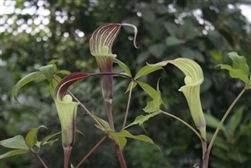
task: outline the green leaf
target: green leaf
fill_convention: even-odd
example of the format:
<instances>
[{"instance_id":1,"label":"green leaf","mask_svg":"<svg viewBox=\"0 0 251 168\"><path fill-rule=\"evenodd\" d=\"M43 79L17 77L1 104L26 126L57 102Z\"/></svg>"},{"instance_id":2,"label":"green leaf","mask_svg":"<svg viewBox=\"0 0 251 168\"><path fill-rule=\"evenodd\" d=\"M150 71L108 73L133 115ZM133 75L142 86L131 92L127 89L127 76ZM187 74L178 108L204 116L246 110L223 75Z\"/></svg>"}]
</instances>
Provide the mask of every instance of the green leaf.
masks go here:
<instances>
[{"instance_id":1,"label":"green leaf","mask_svg":"<svg viewBox=\"0 0 251 168\"><path fill-rule=\"evenodd\" d=\"M76 130L76 134L77 133L81 135L85 136L84 133L79 130Z\"/></svg>"},{"instance_id":2,"label":"green leaf","mask_svg":"<svg viewBox=\"0 0 251 168\"><path fill-rule=\"evenodd\" d=\"M251 75L250 73L249 81L247 89L251 89Z\"/></svg>"},{"instance_id":3,"label":"green leaf","mask_svg":"<svg viewBox=\"0 0 251 168\"><path fill-rule=\"evenodd\" d=\"M14 98L17 102L17 96L19 89L23 87L25 85L35 80L38 80L45 79L45 77L43 73L39 71L38 71L36 72L35 72L28 74L18 81L16 85L13 88L11 92L11 96L14 97Z\"/></svg>"},{"instance_id":4,"label":"green leaf","mask_svg":"<svg viewBox=\"0 0 251 168\"><path fill-rule=\"evenodd\" d=\"M213 116L206 113L204 114L207 126L215 129L217 128L220 122L218 119ZM226 127L223 125L222 124L221 130L225 132L226 131Z\"/></svg>"},{"instance_id":5,"label":"green leaf","mask_svg":"<svg viewBox=\"0 0 251 168\"><path fill-rule=\"evenodd\" d=\"M8 158L9 157L22 154L27 153L30 151L28 150L24 150L21 149L17 150L13 150L6 153L0 155L0 159Z\"/></svg>"},{"instance_id":6,"label":"green leaf","mask_svg":"<svg viewBox=\"0 0 251 168\"><path fill-rule=\"evenodd\" d=\"M186 42L184 41L172 36L169 37L167 37L165 41L166 45L169 46L173 46L183 44Z\"/></svg>"},{"instance_id":7,"label":"green leaf","mask_svg":"<svg viewBox=\"0 0 251 168\"><path fill-rule=\"evenodd\" d=\"M248 77L245 75L244 75L240 69L235 69L228 65L223 64L219 66L221 66L221 69L225 69L229 71L230 76L233 78L237 78L241 80L246 83L250 82L249 81Z\"/></svg>"},{"instance_id":8,"label":"green leaf","mask_svg":"<svg viewBox=\"0 0 251 168\"><path fill-rule=\"evenodd\" d=\"M161 103L157 98L153 99L152 101L148 101L147 104L147 105L144 109L143 108L144 112L148 113L152 113L158 111L160 107Z\"/></svg>"},{"instance_id":9,"label":"green leaf","mask_svg":"<svg viewBox=\"0 0 251 168\"><path fill-rule=\"evenodd\" d=\"M162 67L152 67L148 65L147 65L143 67L137 72L137 73L134 78L135 79L137 79L148 74L158 70L162 69Z\"/></svg>"},{"instance_id":10,"label":"green leaf","mask_svg":"<svg viewBox=\"0 0 251 168\"><path fill-rule=\"evenodd\" d=\"M42 140L40 145L42 146L46 144L48 141L49 140L57 135L58 135L62 132L58 132L47 136ZM56 140L57 140L57 139L56 138Z\"/></svg>"},{"instance_id":11,"label":"green leaf","mask_svg":"<svg viewBox=\"0 0 251 168\"><path fill-rule=\"evenodd\" d=\"M43 66L38 69L44 74L44 75L50 84L52 84L54 70L53 72L53 65L51 64L49 65Z\"/></svg>"},{"instance_id":12,"label":"green leaf","mask_svg":"<svg viewBox=\"0 0 251 168\"><path fill-rule=\"evenodd\" d=\"M178 25L176 25L171 22L166 22L165 21L164 26L169 34L171 35L169 36L175 36L176 34L177 28L178 30L177 26Z\"/></svg>"},{"instance_id":13,"label":"green leaf","mask_svg":"<svg viewBox=\"0 0 251 168\"><path fill-rule=\"evenodd\" d=\"M227 130L232 137L233 137L236 135L234 134L237 127L240 123L242 119L243 109L243 107L242 107L238 109L237 109L234 114L233 114L229 120L226 125Z\"/></svg>"},{"instance_id":14,"label":"green leaf","mask_svg":"<svg viewBox=\"0 0 251 168\"><path fill-rule=\"evenodd\" d=\"M161 57L163 54L166 48L165 44L161 43L159 44L155 44L149 47L149 49L150 53L156 57L157 58L161 58Z\"/></svg>"},{"instance_id":15,"label":"green leaf","mask_svg":"<svg viewBox=\"0 0 251 168\"><path fill-rule=\"evenodd\" d=\"M204 62L205 61L204 57L201 53L196 50L193 50L187 47L186 47L183 46L179 48L179 53L182 57L187 58L194 60L196 59L197 60L201 62Z\"/></svg>"},{"instance_id":16,"label":"green leaf","mask_svg":"<svg viewBox=\"0 0 251 168\"><path fill-rule=\"evenodd\" d=\"M145 51L141 52L138 56L137 54L136 59L137 64L141 64L145 62L149 57L150 53L149 51Z\"/></svg>"},{"instance_id":17,"label":"green leaf","mask_svg":"<svg viewBox=\"0 0 251 168\"><path fill-rule=\"evenodd\" d=\"M102 130L111 130L110 126L108 122L94 115L92 115L94 118L98 120L98 121L103 127L101 128L97 125L95 126Z\"/></svg>"},{"instance_id":18,"label":"green leaf","mask_svg":"<svg viewBox=\"0 0 251 168\"><path fill-rule=\"evenodd\" d=\"M123 149L126 144L127 141L126 138L130 138L142 141L148 143L153 144L155 145L152 139L145 135L133 135L129 132L127 130L123 130L119 132L109 132L109 133L114 139L118 144L119 145L121 150Z\"/></svg>"},{"instance_id":19,"label":"green leaf","mask_svg":"<svg viewBox=\"0 0 251 168\"><path fill-rule=\"evenodd\" d=\"M248 76L249 74L249 66L247 65L246 58L243 56L239 56L238 53L234 52L230 52L229 54L228 52L229 57L233 60L233 68L238 69L240 69L243 73L244 74Z\"/></svg>"},{"instance_id":20,"label":"green leaf","mask_svg":"<svg viewBox=\"0 0 251 168\"><path fill-rule=\"evenodd\" d=\"M71 72L67 70L60 70L56 72L56 74L69 75Z\"/></svg>"},{"instance_id":21,"label":"green leaf","mask_svg":"<svg viewBox=\"0 0 251 168\"><path fill-rule=\"evenodd\" d=\"M153 99L157 98L161 98L160 92L159 89L156 90L152 87L146 83L139 81L137 81L137 82L142 89ZM161 102L163 102L162 100Z\"/></svg>"},{"instance_id":22,"label":"green leaf","mask_svg":"<svg viewBox=\"0 0 251 168\"><path fill-rule=\"evenodd\" d=\"M143 123L149 119L161 113L159 112L155 112L151 113L147 115L140 115L135 118L134 122L131 123L124 128L132 127L131 126L139 124L139 125L143 130L144 128L144 127Z\"/></svg>"},{"instance_id":23,"label":"green leaf","mask_svg":"<svg viewBox=\"0 0 251 168\"><path fill-rule=\"evenodd\" d=\"M31 149L37 142L37 133L40 128L44 128L48 129L43 125L41 125L41 126L33 128L29 131L25 138L25 142L29 149Z\"/></svg>"},{"instance_id":24,"label":"green leaf","mask_svg":"<svg viewBox=\"0 0 251 168\"><path fill-rule=\"evenodd\" d=\"M123 130L119 132L120 135L126 137L139 140L142 141L152 144L154 144L154 141L153 143L152 139L145 135L136 135L136 136L131 134L131 133L126 130Z\"/></svg>"},{"instance_id":25,"label":"green leaf","mask_svg":"<svg viewBox=\"0 0 251 168\"><path fill-rule=\"evenodd\" d=\"M127 142L127 139L123 136L122 136L117 132L112 132L112 131L108 133L112 136L119 146L122 151Z\"/></svg>"},{"instance_id":26,"label":"green leaf","mask_svg":"<svg viewBox=\"0 0 251 168\"><path fill-rule=\"evenodd\" d=\"M142 18L146 21L150 23L154 21L155 20L155 16L153 12L154 11L149 10L151 9L142 8L140 9L139 10L142 15Z\"/></svg>"},{"instance_id":27,"label":"green leaf","mask_svg":"<svg viewBox=\"0 0 251 168\"><path fill-rule=\"evenodd\" d=\"M233 78L237 78L241 80L247 84L250 82L249 75L249 68L246 61L245 57L241 56L239 56L236 52L232 52L228 54L230 58L231 58L233 62L232 66L231 66L224 64L220 64L221 69L225 69L229 71L230 76Z\"/></svg>"},{"instance_id":28,"label":"green leaf","mask_svg":"<svg viewBox=\"0 0 251 168\"><path fill-rule=\"evenodd\" d=\"M11 138L0 141L0 146L2 146L7 148L16 149L29 150L28 146L26 144L23 136L19 135L18 135L16 136L15 136Z\"/></svg>"},{"instance_id":29,"label":"green leaf","mask_svg":"<svg viewBox=\"0 0 251 168\"><path fill-rule=\"evenodd\" d=\"M137 86L137 83L133 81L132 80L129 84L125 93L126 93ZM131 86L132 85L134 86Z\"/></svg>"},{"instance_id":30,"label":"green leaf","mask_svg":"<svg viewBox=\"0 0 251 168\"><path fill-rule=\"evenodd\" d=\"M47 141L45 142L44 145L47 144L51 147L53 146L54 142L58 141L58 139L53 139L55 140Z\"/></svg>"},{"instance_id":31,"label":"green leaf","mask_svg":"<svg viewBox=\"0 0 251 168\"><path fill-rule=\"evenodd\" d=\"M114 57L113 62L117 63L122 70L129 76L132 77L130 69L121 61L115 58Z\"/></svg>"},{"instance_id":32,"label":"green leaf","mask_svg":"<svg viewBox=\"0 0 251 168\"><path fill-rule=\"evenodd\" d=\"M224 61L224 57L223 56L219 51L215 50L210 50L209 52L212 58L217 61L219 62L223 62Z\"/></svg>"}]
</instances>

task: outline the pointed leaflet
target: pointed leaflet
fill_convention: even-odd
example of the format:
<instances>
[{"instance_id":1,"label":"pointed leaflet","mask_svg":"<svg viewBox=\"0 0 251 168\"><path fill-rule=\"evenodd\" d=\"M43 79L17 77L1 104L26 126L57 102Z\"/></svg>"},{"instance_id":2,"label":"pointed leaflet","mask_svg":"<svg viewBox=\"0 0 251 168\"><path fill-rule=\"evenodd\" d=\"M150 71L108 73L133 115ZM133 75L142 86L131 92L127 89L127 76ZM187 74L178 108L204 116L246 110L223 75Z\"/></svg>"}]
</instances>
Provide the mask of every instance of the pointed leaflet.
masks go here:
<instances>
[{"instance_id":1,"label":"pointed leaflet","mask_svg":"<svg viewBox=\"0 0 251 168\"><path fill-rule=\"evenodd\" d=\"M241 125L240 123L241 123L243 116L243 112L244 108L243 106L239 108L235 111L234 112L234 113L228 121L226 125L227 131L229 132L230 136L229 138L228 136L229 140L234 137L236 132L237 127Z\"/></svg>"},{"instance_id":2,"label":"pointed leaflet","mask_svg":"<svg viewBox=\"0 0 251 168\"><path fill-rule=\"evenodd\" d=\"M15 136L11 138L0 141L0 146L2 146L7 148L16 149L29 150L28 146L27 146L23 137L24 136L18 135L16 136Z\"/></svg>"},{"instance_id":3,"label":"pointed leaflet","mask_svg":"<svg viewBox=\"0 0 251 168\"><path fill-rule=\"evenodd\" d=\"M54 70L53 65L50 64L50 65L43 66L38 69L44 74L44 75L50 84L52 84L53 75L54 71L53 68Z\"/></svg>"},{"instance_id":4,"label":"pointed leaflet","mask_svg":"<svg viewBox=\"0 0 251 168\"><path fill-rule=\"evenodd\" d=\"M161 113L159 112L155 112L151 113L147 115L141 115L136 117L134 121L125 127L126 128L131 127L131 126L139 124L139 125L143 130L144 128L144 127L143 123L148 120L148 119L153 117Z\"/></svg>"},{"instance_id":5,"label":"pointed leaflet","mask_svg":"<svg viewBox=\"0 0 251 168\"><path fill-rule=\"evenodd\" d=\"M101 126L95 125L95 126L100 129L103 130L111 130L109 123L101 118L98 117L92 114L92 116L98 120L98 121L102 126L102 128L99 127Z\"/></svg>"},{"instance_id":6,"label":"pointed leaflet","mask_svg":"<svg viewBox=\"0 0 251 168\"><path fill-rule=\"evenodd\" d=\"M154 67L151 67L153 66L145 65L147 66L142 67L137 73L134 78L135 79L137 79L148 74L161 69L163 68L158 66Z\"/></svg>"},{"instance_id":7,"label":"pointed leaflet","mask_svg":"<svg viewBox=\"0 0 251 168\"><path fill-rule=\"evenodd\" d=\"M129 76L132 77L131 71L130 70L124 63L119 60L115 58L114 57L113 62L117 63L122 70Z\"/></svg>"},{"instance_id":8,"label":"pointed leaflet","mask_svg":"<svg viewBox=\"0 0 251 168\"><path fill-rule=\"evenodd\" d=\"M33 128L29 131L25 138L25 142L29 149L33 147L38 141L37 140L37 133L40 128L44 128L48 129L43 125L41 125L41 126Z\"/></svg>"},{"instance_id":9,"label":"pointed leaflet","mask_svg":"<svg viewBox=\"0 0 251 168\"><path fill-rule=\"evenodd\" d=\"M137 82L131 81L128 86L125 92L126 93L132 89L133 89L137 86Z\"/></svg>"},{"instance_id":10,"label":"pointed leaflet","mask_svg":"<svg viewBox=\"0 0 251 168\"><path fill-rule=\"evenodd\" d=\"M44 144L51 142L47 140L49 140L55 136L61 133L62 132L58 132L47 136L44 138L43 139L40 144L40 146L46 145ZM55 141L59 139L54 139L56 140L52 140Z\"/></svg>"},{"instance_id":11,"label":"pointed leaflet","mask_svg":"<svg viewBox=\"0 0 251 168\"><path fill-rule=\"evenodd\" d=\"M143 110L148 113L150 113L154 112L158 110L161 104L165 104L164 103L161 97L161 93L157 85L157 90L156 90L149 85L143 82L139 81L137 81L137 82L142 89L154 100L148 102L146 107Z\"/></svg>"},{"instance_id":12,"label":"pointed leaflet","mask_svg":"<svg viewBox=\"0 0 251 168\"><path fill-rule=\"evenodd\" d=\"M0 159L8 158L9 157L22 154L30 152L28 151L30 150L25 150L19 149L17 150L13 150L0 155Z\"/></svg>"},{"instance_id":13,"label":"pointed leaflet","mask_svg":"<svg viewBox=\"0 0 251 168\"><path fill-rule=\"evenodd\" d=\"M13 96L16 101L17 101L17 96L19 89L23 87L25 85L35 80L44 79L45 79L45 77L42 72L38 71L36 72L35 72L28 74L18 81L16 85L12 88L11 94L12 98Z\"/></svg>"},{"instance_id":14,"label":"pointed leaflet","mask_svg":"<svg viewBox=\"0 0 251 168\"><path fill-rule=\"evenodd\" d=\"M44 66L40 67L39 70L43 73L50 85L49 84L50 93L53 99L54 99L54 91L58 83L57 81L61 81L59 80L55 80L55 78L59 78L56 75L57 68L56 64L53 64L57 61L53 60L49 62L51 63L51 64Z\"/></svg>"},{"instance_id":15,"label":"pointed leaflet","mask_svg":"<svg viewBox=\"0 0 251 168\"><path fill-rule=\"evenodd\" d=\"M218 119L215 117L209 114L206 113L204 114L207 126L215 129L217 128L220 122L219 119ZM223 124L220 129L224 132L226 131L226 128Z\"/></svg>"},{"instance_id":16,"label":"pointed leaflet","mask_svg":"<svg viewBox=\"0 0 251 168\"><path fill-rule=\"evenodd\" d=\"M250 74L249 70L249 66L247 64L245 57L241 56L239 56L236 52L232 52L228 54L230 58L231 58L233 62L232 66L224 64L220 64L221 69L225 69L229 71L230 76L233 78L237 78L241 80L245 83L248 84L250 82L249 75Z\"/></svg>"},{"instance_id":17,"label":"pointed leaflet","mask_svg":"<svg viewBox=\"0 0 251 168\"><path fill-rule=\"evenodd\" d=\"M112 132L112 131L108 133L112 136L119 146L119 147L122 151L127 142L127 139L123 136L122 136L117 132Z\"/></svg>"},{"instance_id":18,"label":"pointed leaflet","mask_svg":"<svg viewBox=\"0 0 251 168\"><path fill-rule=\"evenodd\" d=\"M147 137L149 136L143 135L133 135L129 132L127 130L123 130L119 132L114 132L112 131L108 133L114 138L114 139L118 144L119 145L121 150L123 149L126 144L127 141L126 138L130 138L142 141L148 143L153 144L155 145L151 138Z\"/></svg>"}]
</instances>

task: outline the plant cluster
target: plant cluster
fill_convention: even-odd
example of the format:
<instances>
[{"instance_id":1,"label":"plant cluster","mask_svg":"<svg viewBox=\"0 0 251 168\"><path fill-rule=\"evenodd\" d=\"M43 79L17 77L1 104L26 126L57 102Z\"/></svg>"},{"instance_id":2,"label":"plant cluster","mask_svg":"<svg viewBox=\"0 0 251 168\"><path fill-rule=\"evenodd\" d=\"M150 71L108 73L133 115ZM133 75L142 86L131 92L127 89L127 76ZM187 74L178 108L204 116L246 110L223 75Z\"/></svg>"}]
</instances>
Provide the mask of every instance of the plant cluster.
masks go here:
<instances>
[{"instance_id":1,"label":"plant cluster","mask_svg":"<svg viewBox=\"0 0 251 168\"><path fill-rule=\"evenodd\" d=\"M22 87L35 80L47 80L49 84L50 92L55 104L62 131L48 135L41 140L37 139L37 134L40 128L47 128L43 125L31 129L25 137L18 135L11 138L0 141L0 145L4 147L14 149L6 153L0 155L0 160L11 156L29 153L34 154L45 168L48 167L39 154L43 146L48 145L52 146L57 140L55 136L61 134L61 140L64 153L64 167L68 168L69 166L77 168L81 166L94 151L107 139L111 141L121 168L126 168L127 165L123 155L123 150L127 143L128 138L148 143L158 147L149 136L141 134L137 135L130 133L128 129L133 126L138 125L145 131L144 123L159 115L166 115L179 121L189 128L190 128L201 141L202 155L202 161L200 164L194 163L194 167L202 166L202 168L208 168L210 153L214 143L219 146L223 146L223 150L227 148L223 142L223 138L217 138L219 131L222 130L226 139L231 139L242 117L242 112L235 113L225 126L223 124L235 104L247 90L251 89L251 79L249 66L247 65L245 57L239 56L235 51L228 54L233 61L233 65L220 64L219 67L229 71L231 78L237 78L244 83L244 87L231 104L220 121L219 121L212 116L204 113L202 109L200 94L200 89L204 79L203 72L199 64L191 59L181 57L146 65L139 69L137 73L133 76L129 67L117 58L117 55L112 52L113 43L117 36L122 26L133 28L135 35L133 39L134 45L137 49L136 41L137 29L134 25L125 23L120 24L116 23L110 23L98 27L93 33L89 41L89 45L91 53L95 58L100 71L95 73L70 72L66 70L59 70L57 67L57 61L53 60L47 65L40 67L38 71L29 74L25 76L16 84L12 90L12 95L17 101L17 96L18 92ZM159 87L159 79L155 88L140 79L156 71L163 69L167 64L172 64L183 72L185 85L180 87L179 91L183 93L189 108L191 116L195 125L195 128L184 120L164 110L165 103L161 95L161 91ZM76 133L83 134L84 128L77 129L77 117L82 117L77 114L78 106L82 109L94 123L97 128L105 134L92 149L83 158L78 164L74 165L71 163L70 158L76 139ZM103 118L92 113L68 88L79 80L84 80L91 77L101 77L101 89L107 116L107 121ZM130 81L125 91L128 95L128 100L125 107L124 118L123 123L119 126L114 124L113 99L113 77L121 77ZM133 122L128 123L127 120L134 88L138 86L149 96L150 100L143 109L144 115L137 116ZM206 128L207 125L216 129L209 139ZM114 62L121 68L121 72L113 72L113 66ZM242 129L249 130L250 125ZM230 127L230 131L225 127Z\"/></svg>"}]
</instances>

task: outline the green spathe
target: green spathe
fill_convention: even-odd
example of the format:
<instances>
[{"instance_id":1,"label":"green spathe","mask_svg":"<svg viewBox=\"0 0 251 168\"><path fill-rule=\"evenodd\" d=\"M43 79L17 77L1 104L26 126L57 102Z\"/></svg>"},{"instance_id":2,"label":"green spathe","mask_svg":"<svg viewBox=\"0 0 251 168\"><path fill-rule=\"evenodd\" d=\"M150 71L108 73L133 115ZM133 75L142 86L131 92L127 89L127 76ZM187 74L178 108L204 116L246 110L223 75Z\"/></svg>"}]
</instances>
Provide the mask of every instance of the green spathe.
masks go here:
<instances>
[{"instance_id":1,"label":"green spathe","mask_svg":"<svg viewBox=\"0 0 251 168\"><path fill-rule=\"evenodd\" d=\"M69 146L73 146L74 142L75 142L76 126L76 121L77 107L79 103L75 102L72 101L72 97L69 95L65 95L62 100L55 100L55 102L58 114L60 121L62 133L62 144L64 147Z\"/></svg>"},{"instance_id":2,"label":"green spathe","mask_svg":"<svg viewBox=\"0 0 251 168\"><path fill-rule=\"evenodd\" d=\"M174 65L180 69L185 75L184 81L185 85L180 88L179 91L183 92L184 95L187 101L191 114L191 115L196 126L199 130L202 137L202 138L206 139L206 124L204 116L202 109L200 97L200 86L202 83L204 79L203 77L203 73L201 67L194 61L190 59L184 58L179 58L172 60L164 61L154 64L149 64L149 66L154 66L152 67L160 66L164 66L170 63Z\"/></svg>"}]
</instances>

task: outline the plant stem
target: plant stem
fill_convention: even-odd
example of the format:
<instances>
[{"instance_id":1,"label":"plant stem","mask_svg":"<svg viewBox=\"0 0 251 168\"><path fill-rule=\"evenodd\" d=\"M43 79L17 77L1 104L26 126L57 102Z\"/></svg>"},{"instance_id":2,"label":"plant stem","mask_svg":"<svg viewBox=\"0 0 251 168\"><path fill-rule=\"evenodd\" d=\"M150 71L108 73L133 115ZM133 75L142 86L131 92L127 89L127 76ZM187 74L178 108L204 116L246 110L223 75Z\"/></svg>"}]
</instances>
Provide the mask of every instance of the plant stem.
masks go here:
<instances>
[{"instance_id":1,"label":"plant stem","mask_svg":"<svg viewBox=\"0 0 251 168\"><path fill-rule=\"evenodd\" d=\"M202 149L203 157L202 157L204 160L205 154L207 151L207 141L203 138L201 136L193 127L186 122L180 118L167 112L160 110L160 112L173 118L174 118L182 123L192 130L199 138L201 141Z\"/></svg>"},{"instance_id":2,"label":"plant stem","mask_svg":"<svg viewBox=\"0 0 251 168\"><path fill-rule=\"evenodd\" d=\"M91 150L90 152L89 150L89 152L79 163L75 168L79 168L86 160L99 146L107 137L108 136L104 136Z\"/></svg>"},{"instance_id":3,"label":"plant stem","mask_svg":"<svg viewBox=\"0 0 251 168\"><path fill-rule=\"evenodd\" d=\"M69 164L70 156L71 155L72 147L63 147L64 153L64 168L68 168Z\"/></svg>"},{"instance_id":4,"label":"plant stem","mask_svg":"<svg viewBox=\"0 0 251 168\"><path fill-rule=\"evenodd\" d=\"M247 89L248 88L247 85L246 85L235 99L229 107L228 109L221 120L214 133L210 142L207 150L206 153L205 159L203 159L203 168L208 168L209 155L212 148L214 142L220 129L224 122L227 117L231 111L234 106L243 94Z\"/></svg>"},{"instance_id":5,"label":"plant stem","mask_svg":"<svg viewBox=\"0 0 251 168\"><path fill-rule=\"evenodd\" d=\"M47 166L38 154L38 153L31 151L33 153L43 166L45 168L49 168Z\"/></svg>"},{"instance_id":6,"label":"plant stem","mask_svg":"<svg viewBox=\"0 0 251 168\"><path fill-rule=\"evenodd\" d=\"M121 149L120 149L118 144L117 143L112 137L108 136L109 139L111 140L116 154L120 165L120 168L127 168L127 167L123 154Z\"/></svg>"},{"instance_id":7,"label":"plant stem","mask_svg":"<svg viewBox=\"0 0 251 168\"><path fill-rule=\"evenodd\" d=\"M190 125L186 122L180 118L167 112L160 110L160 112L173 118L174 118L184 124L188 127L201 139L202 139L199 133Z\"/></svg>"},{"instance_id":8,"label":"plant stem","mask_svg":"<svg viewBox=\"0 0 251 168\"><path fill-rule=\"evenodd\" d=\"M128 115L130 105L132 92L133 82L131 82L130 87L130 89L128 99L126 110L124 119L122 127L123 130L124 128L125 127Z\"/></svg>"}]
</instances>

